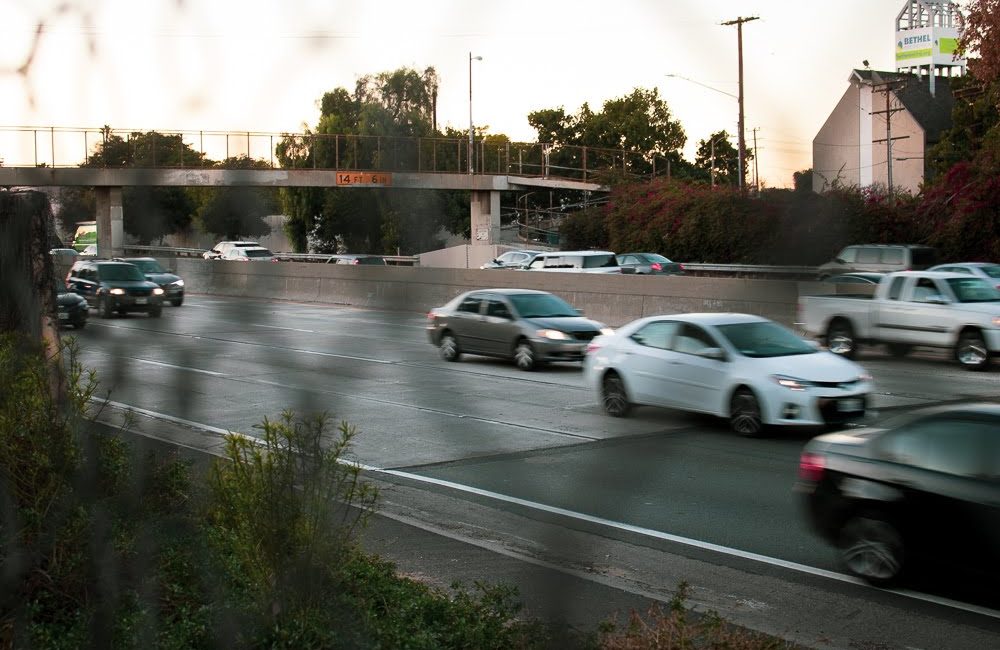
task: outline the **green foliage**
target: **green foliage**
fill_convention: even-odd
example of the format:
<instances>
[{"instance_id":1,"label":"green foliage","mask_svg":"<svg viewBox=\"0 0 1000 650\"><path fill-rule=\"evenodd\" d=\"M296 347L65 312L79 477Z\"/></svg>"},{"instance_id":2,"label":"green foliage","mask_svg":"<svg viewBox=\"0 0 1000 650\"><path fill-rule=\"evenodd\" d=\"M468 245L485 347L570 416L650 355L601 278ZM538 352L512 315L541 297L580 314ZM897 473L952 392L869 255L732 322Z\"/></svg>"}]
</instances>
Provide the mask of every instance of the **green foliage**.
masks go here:
<instances>
[{"instance_id":1,"label":"green foliage","mask_svg":"<svg viewBox=\"0 0 1000 650\"><path fill-rule=\"evenodd\" d=\"M59 189L57 217L62 229L71 239L74 234L78 223L84 221L94 221L96 213L96 196L93 188L75 187L63 187ZM72 243L67 240L67 244Z\"/></svg>"},{"instance_id":2,"label":"green foliage","mask_svg":"<svg viewBox=\"0 0 1000 650\"><path fill-rule=\"evenodd\" d=\"M270 233L270 228L262 218L279 210L278 191L272 188L232 185L218 188L192 188L190 192L200 205L197 209L197 222L201 230L227 240L259 237ZM265 161L252 159L244 155L227 159L218 165L227 169L268 169L271 165Z\"/></svg>"},{"instance_id":3,"label":"green foliage","mask_svg":"<svg viewBox=\"0 0 1000 650\"><path fill-rule=\"evenodd\" d=\"M83 167L200 167L211 164L202 153L196 151L178 134L163 134L156 132L133 132L124 137L113 133L109 127L104 126L102 139ZM189 227L196 210L196 204L187 188L134 186L123 188L122 194L124 227L127 232L137 237L142 244L162 239L165 235L184 231Z\"/></svg>"},{"instance_id":4,"label":"green foliage","mask_svg":"<svg viewBox=\"0 0 1000 650\"><path fill-rule=\"evenodd\" d=\"M342 87L325 94L320 101L321 114L315 130L304 138L286 137L277 145L277 156L283 167L317 167L391 171L397 169L427 168L458 168L454 149L417 148L414 141L395 138L434 135L433 121L438 81L433 67L420 72L405 67L393 71L360 77L353 93ZM385 189L283 188L280 193L281 208L289 218L285 230L295 250L321 252L415 253L438 245L436 234L442 226L456 232L468 229L468 199L455 198L455 192ZM455 161L447 167L447 160Z\"/></svg>"},{"instance_id":5,"label":"green foliage","mask_svg":"<svg viewBox=\"0 0 1000 650\"><path fill-rule=\"evenodd\" d=\"M730 142L730 136L727 131L723 130L712 134L706 139L699 141L694 166L703 171L703 176L706 180L711 181L713 168L715 172L715 183L719 185L738 186L739 168L739 153L737 147ZM753 151L748 149L745 153L745 170L750 168L750 162L753 158ZM713 141L714 143L714 161L713 158Z\"/></svg>"},{"instance_id":6,"label":"green foliage","mask_svg":"<svg viewBox=\"0 0 1000 650\"><path fill-rule=\"evenodd\" d=\"M355 428L343 422L337 427L338 435L332 442L325 438L329 419L325 414L299 419L286 410L278 421L263 420L260 440L234 435L227 437L226 462L216 464L210 482L214 504L210 515L233 561L247 594L277 618L283 611L307 608L321 603L335 574L338 561L351 548L354 530L374 505L378 494L372 485L360 480L360 467L338 462L355 435Z\"/></svg>"}]
</instances>

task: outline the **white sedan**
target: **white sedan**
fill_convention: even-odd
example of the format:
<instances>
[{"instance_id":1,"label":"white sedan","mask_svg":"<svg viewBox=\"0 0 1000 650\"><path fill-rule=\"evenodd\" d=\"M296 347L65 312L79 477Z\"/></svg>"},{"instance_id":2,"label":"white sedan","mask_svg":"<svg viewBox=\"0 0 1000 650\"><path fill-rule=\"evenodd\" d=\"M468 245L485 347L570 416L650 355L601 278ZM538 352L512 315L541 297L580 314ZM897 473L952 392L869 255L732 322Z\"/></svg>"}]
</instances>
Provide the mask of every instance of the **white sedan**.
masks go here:
<instances>
[{"instance_id":1,"label":"white sedan","mask_svg":"<svg viewBox=\"0 0 1000 650\"><path fill-rule=\"evenodd\" d=\"M586 381L596 392L606 413L617 418L627 415L632 405L650 405L712 414L729 419L732 430L747 436L759 435L766 424L805 425L841 424L864 416L872 386L871 376L858 364L820 349L777 323L754 315L723 313L658 315L637 320L606 336L597 337L590 343L584 365Z\"/></svg>"}]
</instances>

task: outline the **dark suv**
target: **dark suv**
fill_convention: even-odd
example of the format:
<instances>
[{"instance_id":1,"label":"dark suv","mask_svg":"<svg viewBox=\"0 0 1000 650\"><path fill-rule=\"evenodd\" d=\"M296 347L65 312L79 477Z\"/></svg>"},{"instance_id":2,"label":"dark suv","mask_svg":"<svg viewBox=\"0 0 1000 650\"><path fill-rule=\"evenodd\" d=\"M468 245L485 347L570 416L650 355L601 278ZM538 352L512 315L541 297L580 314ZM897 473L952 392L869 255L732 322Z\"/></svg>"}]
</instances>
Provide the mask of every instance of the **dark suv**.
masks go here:
<instances>
[{"instance_id":1,"label":"dark suv","mask_svg":"<svg viewBox=\"0 0 1000 650\"><path fill-rule=\"evenodd\" d=\"M69 289L85 298L90 305L97 308L101 316L107 318L117 313L122 314L132 311L146 312L150 317L160 317L162 309L162 299L164 292L156 283L147 280L143 273L135 265L120 261L98 260L82 260L74 263L67 276L66 282Z\"/></svg>"},{"instance_id":2,"label":"dark suv","mask_svg":"<svg viewBox=\"0 0 1000 650\"><path fill-rule=\"evenodd\" d=\"M151 257L136 257L134 258L115 258L115 261L121 261L133 264L141 270L147 279L155 283L163 289L163 300L168 301L175 307L181 306L184 300L185 286L183 279L176 275L173 268L164 269L156 259Z\"/></svg>"},{"instance_id":3,"label":"dark suv","mask_svg":"<svg viewBox=\"0 0 1000 650\"><path fill-rule=\"evenodd\" d=\"M876 585L891 584L916 565L945 570L947 579L958 573L977 575L976 581L1000 578L1000 404L965 404L928 409L904 416L882 429L860 429L822 435L807 443L801 455L796 490L803 494L808 518L816 531L838 547L841 560L847 571Z\"/></svg>"}]
</instances>

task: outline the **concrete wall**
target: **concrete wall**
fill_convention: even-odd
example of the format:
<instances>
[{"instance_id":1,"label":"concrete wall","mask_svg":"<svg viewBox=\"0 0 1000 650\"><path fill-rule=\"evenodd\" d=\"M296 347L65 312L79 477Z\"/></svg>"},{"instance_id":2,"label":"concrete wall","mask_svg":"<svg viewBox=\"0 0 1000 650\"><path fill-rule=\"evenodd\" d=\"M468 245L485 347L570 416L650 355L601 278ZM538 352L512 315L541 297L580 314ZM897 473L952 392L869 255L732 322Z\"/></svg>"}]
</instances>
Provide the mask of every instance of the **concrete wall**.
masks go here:
<instances>
[{"instance_id":1,"label":"concrete wall","mask_svg":"<svg viewBox=\"0 0 1000 650\"><path fill-rule=\"evenodd\" d=\"M795 321L799 293L827 293L831 287L822 283L681 276L645 276L433 268L421 267L375 267L302 263L252 263L213 261L184 258L170 262L184 279L188 292L267 299L277 299L425 312L468 290L495 287L517 287L545 290L559 295L591 317L616 327L643 316L666 313L691 312L741 312L761 315L791 326Z\"/></svg>"},{"instance_id":2,"label":"concrete wall","mask_svg":"<svg viewBox=\"0 0 1000 650\"><path fill-rule=\"evenodd\" d=\"M829 190L836 180L843 185L861 185L861 149L862 143L860 137L862 114L860 107L861 95L859 87L855 84L851 84L846 91L813 140L813 191L822 192ZM865 146L870 148L870 138Z\"/></svg>"}]
</instances>

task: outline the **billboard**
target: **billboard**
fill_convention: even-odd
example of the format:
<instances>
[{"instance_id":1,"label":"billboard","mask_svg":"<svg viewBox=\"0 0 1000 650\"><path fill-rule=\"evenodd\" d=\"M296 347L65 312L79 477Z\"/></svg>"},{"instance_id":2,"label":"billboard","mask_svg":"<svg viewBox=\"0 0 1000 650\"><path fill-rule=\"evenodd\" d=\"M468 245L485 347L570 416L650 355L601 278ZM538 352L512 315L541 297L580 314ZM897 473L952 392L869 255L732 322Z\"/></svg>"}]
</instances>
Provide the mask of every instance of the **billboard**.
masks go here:
<instances>
[{"instance_id":1,"label":"billboard","mask_svg":"<svg viewBox=\"0 0 1000 650\"><path fill-rule=\"evenodd\" d=\"M896 68L937 65L947 66L954 65L965 65L965 59L954 59L958 41L958 27L920 27L896 31Z\"/></svg>"}]
</instances>

